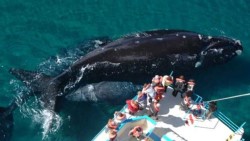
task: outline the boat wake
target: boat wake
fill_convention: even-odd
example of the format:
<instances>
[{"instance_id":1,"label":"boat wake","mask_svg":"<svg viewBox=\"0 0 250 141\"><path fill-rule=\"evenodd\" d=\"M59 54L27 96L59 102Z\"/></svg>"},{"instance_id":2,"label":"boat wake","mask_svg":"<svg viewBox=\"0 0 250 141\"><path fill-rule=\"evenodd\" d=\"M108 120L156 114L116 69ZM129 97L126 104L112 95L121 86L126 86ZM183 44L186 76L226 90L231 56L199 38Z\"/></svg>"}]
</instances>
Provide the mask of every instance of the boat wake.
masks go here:
<instances>
[{"instance_id":1,"label":"boat wake","mask_svg":"<svg viewBox=\"0 0 250 141\"><path fill-rule=\"evenodd\" d=\"M61 126L63 122L62 118L59 115L52 111L45 109L43 110L37 111L36 114L33 115L33 121L35 121L37 123L41 123L42 125L43 132L42 133L42 138L43 140L48 138L50 134L52 134L56 133Z\"/></svg>"}]
</instances>

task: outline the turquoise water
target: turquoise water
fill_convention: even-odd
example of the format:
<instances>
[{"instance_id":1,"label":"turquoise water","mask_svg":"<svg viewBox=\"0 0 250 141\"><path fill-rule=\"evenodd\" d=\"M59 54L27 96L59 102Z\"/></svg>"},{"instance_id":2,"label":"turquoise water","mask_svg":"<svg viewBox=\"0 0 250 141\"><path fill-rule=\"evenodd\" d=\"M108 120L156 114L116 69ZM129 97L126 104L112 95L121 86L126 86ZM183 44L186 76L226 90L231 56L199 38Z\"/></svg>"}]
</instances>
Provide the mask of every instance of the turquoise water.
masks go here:
<instances>
[{"instance_id":1,"label":"turquoise water","mask_svg":"<svg viewBox=\"0 0 250 141\"><path fill-rule=\"evenodd\" d=\"M17 90L22 86L7 71L11 67L35 70L45 62L52 56L56 56L64 49L73 49L78 46L80 42L96 37L104 36L108 36L112 38L117 38L125 34L154 29L168 28L169 29L185 29L211 35L222 35L232 37L241 40L244 47L243 55L226 64L202 71L194 76L198 84L196 91L206 99L208 100L250 92L250 62L249 58L250 54L250 17L250 3L246 0L240 0L236 1L228 0L215 0L205 1L193 0L185 1L177 0L173 1L169 0L160 0L156 1L144 0L119 1L111 0L107 1L89 0L46 0L42 1L20 0L11 1L7 0L0 0L0 50L1 54L0 59L0 106L6 106L21 93ZM58 130L47 136L44 140L84 140L88 141L101 129L111 115L113 111L121 107L104 104L98 104L67 102L60 114L62 120L62 124ZM15 124L13 135L13 140L17 141L38 140L42 140L44 128L40 118L30 115L35 99L34 98L14 112ZM239 125L245 121L247 122L245 129L245 139L250 140L250 97L224 101L219 103L219 109Z\"/></svg>"}]
</instances>

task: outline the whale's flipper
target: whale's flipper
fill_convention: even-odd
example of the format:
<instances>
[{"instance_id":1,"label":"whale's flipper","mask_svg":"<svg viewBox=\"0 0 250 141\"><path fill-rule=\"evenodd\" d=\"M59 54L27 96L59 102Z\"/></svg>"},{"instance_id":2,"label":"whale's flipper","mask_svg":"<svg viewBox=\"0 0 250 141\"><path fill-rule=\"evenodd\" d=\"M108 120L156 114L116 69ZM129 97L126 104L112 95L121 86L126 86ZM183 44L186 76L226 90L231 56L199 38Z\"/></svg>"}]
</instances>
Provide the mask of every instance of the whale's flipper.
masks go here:
<instances>
[{"instance_id":1,"label":"whale's flipper","mask_svg":"<svg viewBox=\"0 0 250 141\"><path fill-rule=\"evenodd\" d=\"M2 107L0 107L0 140L3 141L9 141L11 139L13 127L14 127L13 121L13 117L12 110L11 111L12 106L10 106L6 108Z\"/></svg>"}]
</instances>

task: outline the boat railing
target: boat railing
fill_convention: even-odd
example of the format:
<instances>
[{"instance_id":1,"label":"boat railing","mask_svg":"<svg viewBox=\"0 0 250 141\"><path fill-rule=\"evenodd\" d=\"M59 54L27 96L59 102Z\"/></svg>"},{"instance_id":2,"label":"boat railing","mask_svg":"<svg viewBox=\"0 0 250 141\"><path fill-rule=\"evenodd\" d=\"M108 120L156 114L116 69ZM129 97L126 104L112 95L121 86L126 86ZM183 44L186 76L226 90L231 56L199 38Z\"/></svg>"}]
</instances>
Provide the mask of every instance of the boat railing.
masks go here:
<instances>
[{"instance_id":1,"label":"boat railing","mask_svg":"<svg viewBox=\"0 0 250 141\"><path fill-rule=\"evenodd\" d=\"M247 123L245 122L240 126L237 125L226 116L222 113L220 111L216 111L215 113L214 111L214 116L216 117L228 127L235 133L233 134L237 134L242 135L244 132L243 126ZM242 137L241 141L245 141Z\"/></svg>"},{"instance_id":2,"label":"boat railing","mask_svg":"<svg viewBox=\"0 0 250 141\"><path fill-rule=\"evenodd\" d=\"M216 117L228 127L236 134L243 134L244 130L243 131L243 126L247 123L245 122L240 126L237 125L225 115L221 112L219 111L217 111L212 114ZM207 111L209 108L209 104L207 102L203 102L203 101L202 97L197 94L194 94L195 97L194 100L195 98L194 102L198 104L203 103L203 105ZM203 118L205 119L205 115ZM191 111L186 112L188 113Z\"/></svg>"},{"instance_id":3,"label":"boat railing","mask_svg":"<svg viewBox=\"0 0 250 141\"><path fill-rule=\"evenodd\" d=\"M194 93L192 97L194 97L191 99L195 99L194 102L196 104L201 104L203 99L202 98L202 97L197 94ZM188 116L192 111L191 112L192 107L188 110L187 110L185 115L184 118L185 120L187 118L187 114ZM203 115L202 117L203 119L205 115ZM194 106L194 105L195 104L191 105Z\"/></svg>"},{"instance_id":4,"label":"boat railing","mask_svg":"<svg viewBox=\"0 0 250 141\"><path fill-rule=\"evenodd\" d=\"M195 101L195 103L201 103L202 101L202 97L197 94L193 94L196 96Z\"/></svg>"},{"instance_id":5,"label":"boat railing","mask_svg":"<svg viewBox=\"0 0 250 141\"><path fill-rule=\"evenodd\" d=\"M240 126L237 125L225 115L221 112L217 110L218 111L216 111L212 114L216 117L228 127L236 134L242 134L244 133L243 126L247 123L245 122ZM195 100L193 101L197 104L199 104L203 103L203 105L207 111L209 109L209 105L208 102L204 102L202 97L197 94L194 94L195 97L194 98ZM107 127L105 126L93 139L93 140L97 138L104 130L106 130ZM124 112L125 112L126 108L127 108L127 104L119 111ZM136 96L132 99L135 100L137 99L137 96ZM205 119L205 114L201 117L204 119ZM241 141L244 141L244 139L241 139ZM187 112L187 113L188 114L190 111ZM185 116L184 119L186 116L185 114Z\"/></svg>"}]
</instances>

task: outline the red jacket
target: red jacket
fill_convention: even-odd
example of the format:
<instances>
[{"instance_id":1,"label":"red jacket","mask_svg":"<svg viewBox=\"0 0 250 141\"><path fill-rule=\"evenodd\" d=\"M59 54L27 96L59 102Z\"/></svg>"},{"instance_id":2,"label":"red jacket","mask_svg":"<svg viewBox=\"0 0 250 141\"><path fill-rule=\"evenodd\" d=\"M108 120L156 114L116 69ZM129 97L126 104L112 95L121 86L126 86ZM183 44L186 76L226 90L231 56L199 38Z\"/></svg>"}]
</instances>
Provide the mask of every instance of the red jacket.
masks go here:
<instances>
[{"instance_id":1,"label":"red jacket","mask_svg":"<svg viewBox=\"0 0 250 141\"><path fill-rule=\"evenodd\" d=\"M131 105L131 101L133 100L128 100L126 101L128 108L128 110L133 113L135 113L139 110L139 106L137 105L138 106L134 105Z\"/></svg>"}]
</instances>

